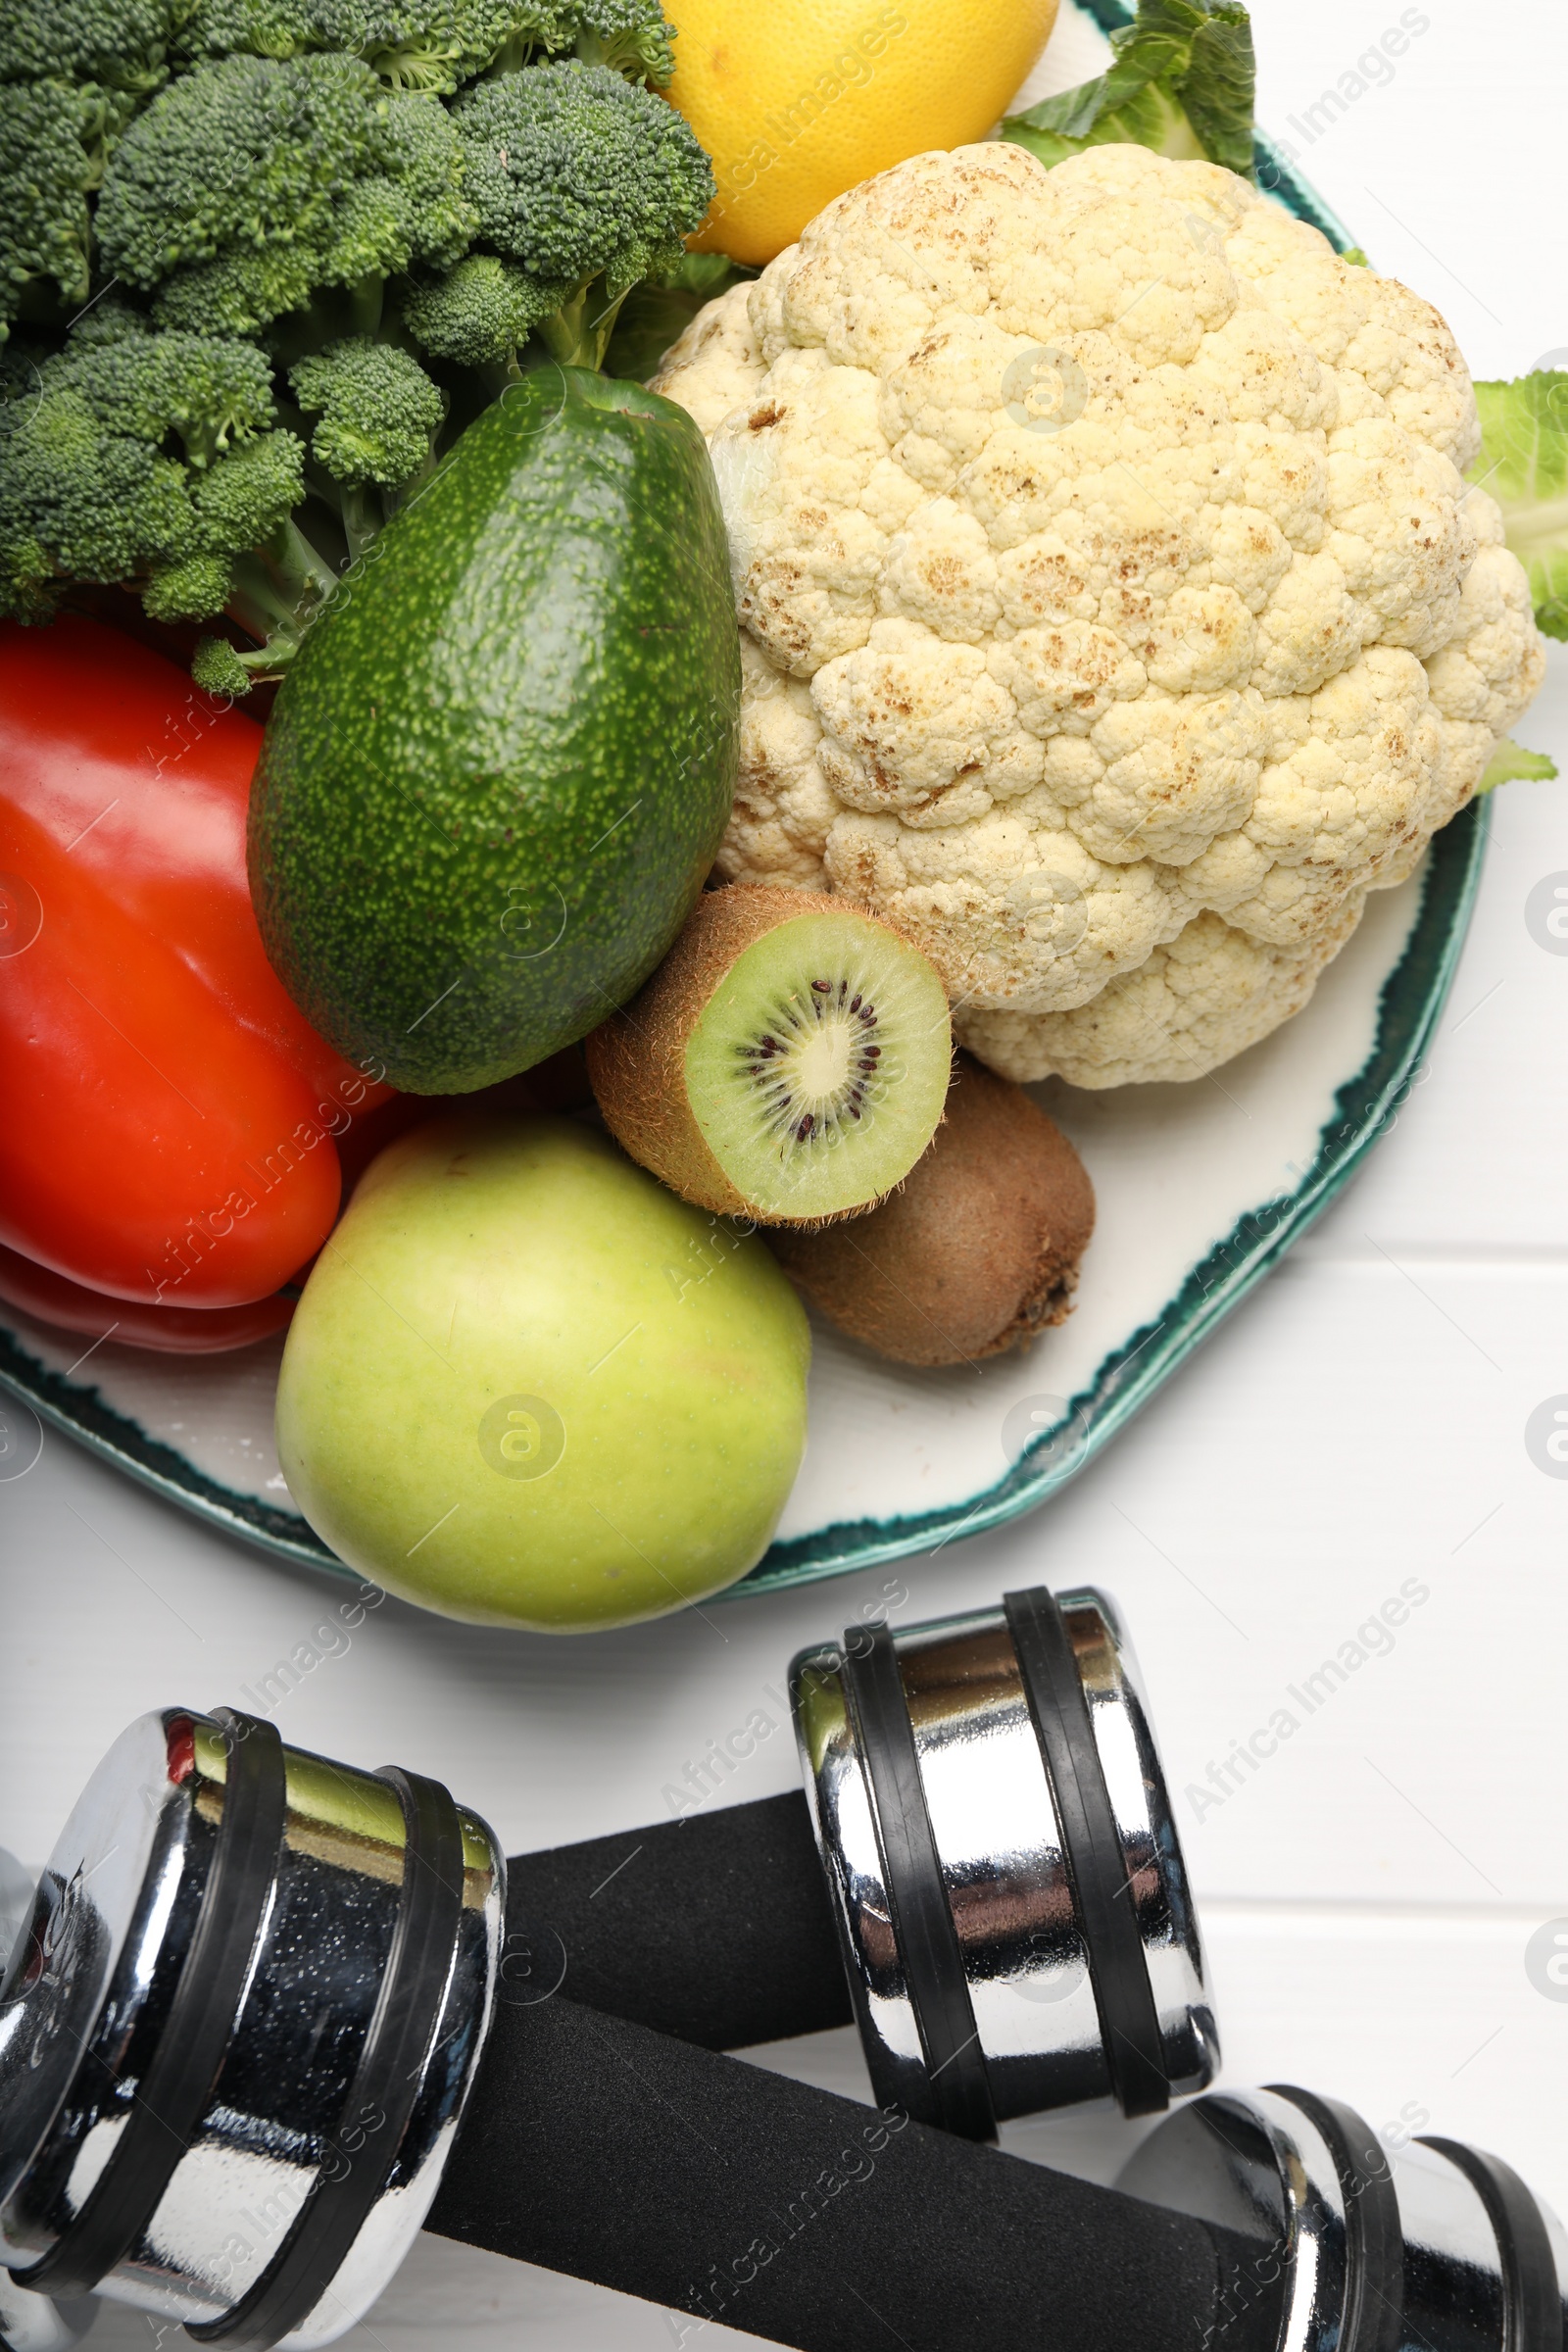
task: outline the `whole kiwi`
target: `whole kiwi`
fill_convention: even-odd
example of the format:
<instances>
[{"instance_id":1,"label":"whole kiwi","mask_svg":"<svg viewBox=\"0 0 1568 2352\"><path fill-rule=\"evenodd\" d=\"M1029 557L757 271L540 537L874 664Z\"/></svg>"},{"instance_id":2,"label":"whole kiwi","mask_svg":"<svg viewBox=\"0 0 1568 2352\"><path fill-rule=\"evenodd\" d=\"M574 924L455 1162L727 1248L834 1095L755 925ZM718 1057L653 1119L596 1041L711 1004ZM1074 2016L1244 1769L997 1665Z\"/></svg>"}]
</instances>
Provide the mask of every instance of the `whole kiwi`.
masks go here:
<instances>
[{"instance_id":1,"label":"whole kiwi","mask_svg":"<svg viewBox=\"0 0 1568 2352\"><path fill-rule=\"evenodd\" d=\"M956 1058L944 1118L926 1152L898 1190L867 1212L819 1229L770 1228L764 1236L800 1292L840 1329L890 1359L931 1367L974 1361L1030 1341L1042 1328L1064 1320L1096 1217L1092 1183L1071 1143L1021 1088L961 1054Z\"/></svg>"}]
</instances>

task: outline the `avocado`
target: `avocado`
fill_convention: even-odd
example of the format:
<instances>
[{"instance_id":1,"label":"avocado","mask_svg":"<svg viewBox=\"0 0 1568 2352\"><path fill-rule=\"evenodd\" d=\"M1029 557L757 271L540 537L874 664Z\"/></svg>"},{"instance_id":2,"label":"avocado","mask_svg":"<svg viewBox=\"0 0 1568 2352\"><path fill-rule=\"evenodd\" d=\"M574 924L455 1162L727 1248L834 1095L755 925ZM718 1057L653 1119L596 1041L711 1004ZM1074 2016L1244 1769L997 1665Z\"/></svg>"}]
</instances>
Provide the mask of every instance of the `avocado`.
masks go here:
<instances>
[{"instance_id":1,"label":"avocado","mask_svg":"<svg viewBox=\"0 0 1568 2352\"><path fill-rule=\"evenodd\" d=\"M707 877L732 804L740 693L739 652L723 522L703 436L683 410L639 386L550 364L526 375L468 425L449 456L348 571L297 653L269 722L250 801L249 860L253 898L270 958L296 1003L337 1050L406 1090L434 1094L474 1090L524 1070L580 1037L635 992L678 934Z\"/></svg>"}]
</instances>

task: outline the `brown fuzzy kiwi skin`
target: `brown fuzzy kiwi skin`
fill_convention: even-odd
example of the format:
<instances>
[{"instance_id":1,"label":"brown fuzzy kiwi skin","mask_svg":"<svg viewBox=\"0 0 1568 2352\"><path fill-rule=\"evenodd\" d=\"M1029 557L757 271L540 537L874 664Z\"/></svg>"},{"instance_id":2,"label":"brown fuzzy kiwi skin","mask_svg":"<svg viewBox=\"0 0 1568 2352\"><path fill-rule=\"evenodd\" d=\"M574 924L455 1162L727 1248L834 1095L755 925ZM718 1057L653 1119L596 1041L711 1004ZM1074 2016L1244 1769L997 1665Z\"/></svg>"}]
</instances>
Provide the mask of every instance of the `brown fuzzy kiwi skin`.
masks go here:
<instances>
[{"instance_id":1,"label":"brown fuzzy kiwi skin","mask_svg":"<svg viewBox=\"0 0 1568 2352\"><path fill-rule=\"evenodd\" d=\"M826 1228L767 1232L768 1243L801 1293L840 1329L892 1360L924 1367L973 1362L1028 1342L1043 1328L1064 1320L1096 1217L1092 1184L1072 1145L1022 1089L959 1054L942 1126L903 1185L872 1209Z\"/></svg>"},{"instance_id":2,"label":"brown fuzzy kiwi skin","mask_svg":"<svg viewBox=\"0 0 1568 2352\"><path fill-rule=\"evenodd\" d=\"M583 1041L589 1078L605 1123L628 1154L687 1200L718 1213L756 1218L758 1212L731 1181L712 1153L692 1111L685 1084L685 1051L693 1026L741 953L782 922L815 912L850 913L877 923L881 919L858 901L781 886L740 883L706 892L672 949L639 993ZM827 1220L786 1221L814 1229L865 1213L858 1206Z\"/></svg>"}]
</instances>

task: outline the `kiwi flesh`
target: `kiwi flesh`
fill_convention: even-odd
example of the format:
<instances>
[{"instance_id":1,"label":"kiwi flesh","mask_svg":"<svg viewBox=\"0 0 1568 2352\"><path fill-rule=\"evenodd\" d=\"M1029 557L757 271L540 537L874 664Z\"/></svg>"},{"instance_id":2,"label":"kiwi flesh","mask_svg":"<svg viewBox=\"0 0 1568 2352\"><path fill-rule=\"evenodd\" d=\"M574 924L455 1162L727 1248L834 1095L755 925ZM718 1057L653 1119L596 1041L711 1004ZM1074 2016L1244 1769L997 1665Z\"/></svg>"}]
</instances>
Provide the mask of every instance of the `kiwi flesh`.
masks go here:
<instances>
[{"instance_id":1,"label":"kiwi flesh","mask_svg":"<svg viewBox=\"0 0 1568 2352\"><path fill-rule=\"evenodd\" d=\"M951 1072L952 1040L946 992L930 961L878 918L852 903L783 888L736 883L704 895L669 956L640 993L586 1040L589 1075L605 1121L627 1152L685 1199L713 1210L779 1224L815 1224L858 1210L889 1193L922 1155L942 1115Z\"/></svg>"},{"instance_id":2,"label":"kiwi flesh","mask_svg":"<svg viewBox=\"0 0 1568 2352\"><path fill-rule=\"evenodd\" d=\"M897 1192L868 1212L818 1232L770 1232L769 1244L801 1293L840 1329L889 1358L914 1366L971 1363L1030 1341L1042 1328L1064 1320L1096 1217L1092 1184L1071 1143L1023 1090L961 1054L956 1066L945 1117L925 1153Z\"/></svg>"}]
</instances>

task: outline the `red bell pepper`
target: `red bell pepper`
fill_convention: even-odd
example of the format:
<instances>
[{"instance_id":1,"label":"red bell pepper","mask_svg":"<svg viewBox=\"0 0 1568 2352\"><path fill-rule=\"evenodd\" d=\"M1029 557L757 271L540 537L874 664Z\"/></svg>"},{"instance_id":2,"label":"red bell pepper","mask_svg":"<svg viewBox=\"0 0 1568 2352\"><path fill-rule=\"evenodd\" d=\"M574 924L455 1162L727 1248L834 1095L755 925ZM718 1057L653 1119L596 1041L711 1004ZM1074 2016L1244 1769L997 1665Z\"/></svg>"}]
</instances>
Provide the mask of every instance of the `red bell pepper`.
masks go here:
<instances>
[{"instance_id":1,"label":"red bell pepper","mask_svg":"<svg viewBox=\"0 0 1568 2352\"><path fill-rule=\"evenodd\" d=\"M245 863L246 802L263 730L250 718L201 692L171 662L118 631L70 615L45 628L0 627L0 1243L75 1283L144 1305L222 1309L267 1298L320 1247L338 1212L341 1185L334 1137L388 1093L377 1069L348 1065L308 1026L268 963L250 904Z\"/></svg>"},{"instance_id":2,"label":"red bell pepper","mask_svg":"<svg viewBox=\"0 0 1568 2352\"><path fill-rule=\"evenodd\" d=\"M12 1309L62 1332L83 1335L94 1343L77 1361L97 1360L96 1344L135 1348L163 1353L203 1354L234 1350L285 1328L295 1307L294 1296L277 1293L243 1306L196 1308L114 1298L74 1283L14 1250L0 1249L0 1310Z\"/></svg>"}]
</instances>

